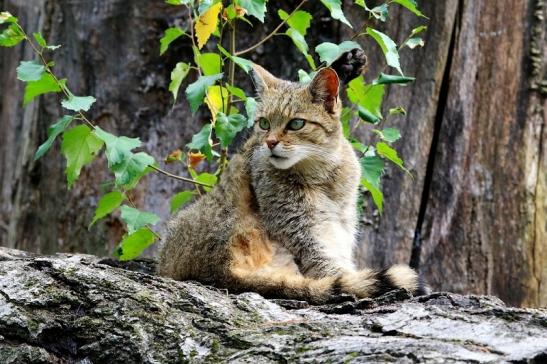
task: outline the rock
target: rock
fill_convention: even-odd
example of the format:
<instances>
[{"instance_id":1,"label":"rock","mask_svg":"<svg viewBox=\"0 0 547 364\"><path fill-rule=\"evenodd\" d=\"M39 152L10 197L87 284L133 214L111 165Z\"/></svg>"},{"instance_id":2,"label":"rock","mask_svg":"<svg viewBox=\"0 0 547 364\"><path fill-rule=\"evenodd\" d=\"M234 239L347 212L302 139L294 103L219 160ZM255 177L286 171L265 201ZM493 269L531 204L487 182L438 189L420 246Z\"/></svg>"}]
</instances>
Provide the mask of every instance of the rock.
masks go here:
<instances>
[{"instance_id":1,"label":"rock","mask_svg":"<svg viewBox=\"0 0 547 364\"><path fill-rule=\"evenodd\" d=\"M154 261L118 262L86 255L70 255L42 256L0 248L0 363L172 363L201 362L259 363L308 362L391 362L408 363L419 362L446 363L461 362L494 363L502 362L537 363L547 362L547 311L538 309L520 309L507 307L498 298L485 296L465 296L442 292L420 297L412 297L405 291L394 291L375 299L354 300L342 297L327 305L313 306L305 302L280 299L268 300L255 293L233 295L225 291L192 282L178 282L153 275Z\"/></svg>"}]
</instances>

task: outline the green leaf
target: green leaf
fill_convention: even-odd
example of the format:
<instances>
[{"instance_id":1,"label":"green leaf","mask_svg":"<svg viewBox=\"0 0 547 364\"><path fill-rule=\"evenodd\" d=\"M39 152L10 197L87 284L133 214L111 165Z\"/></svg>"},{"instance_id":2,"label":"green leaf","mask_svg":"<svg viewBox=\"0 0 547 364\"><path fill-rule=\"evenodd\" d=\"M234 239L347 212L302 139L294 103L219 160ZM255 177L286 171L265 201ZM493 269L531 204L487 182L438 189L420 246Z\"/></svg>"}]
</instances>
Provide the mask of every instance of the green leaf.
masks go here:
<instances>
[{"instance_id":1,"label":"green leaf","mask_svg":"<svg viewBox=\"0 0 547 364\"><path fill-rule=\"evenodd\" d=\"M413 49L419 46L420 47L424 47L425 45L425 43L423 39L419 37L411 37L413 38L409 38L403 45L411 49Z\"/></svg>"},{"instance_id":2,"label":"green leaf","mask_svg":"<svg viewBox=\"0 0 547 364\"><path fill-rule=\"evenodd\" d=\"M111 166L111 170L114 172L116 180L116 185L123 186L133 185L143 176L147 173L147 167L154 164L155 161L153 157L143 152L132 153L125 158L121 163Z\"/></svg>"},{"instance_id":3,"label":"green leaf","mask_svg":"<svg viewBox=\"0 0 547 364\"><path fill-rule=\"evenodd\" d=\"M427 30L427 26L423 25L415 28L411 31L410 37L414 36L426 30Z\"/></svg>"},{"instance_id":4,"label":"green leaf","mask_svg":"<svg viewBox=\"0 0 547 364\"><path fill-rule=\"evenodd\" d=\"M266 11L266 0L238 0L240 6L247 10L247 13L252 16L253 16L263 23Z\"/></svg>"},{"instance_id":5,"label":"green leaf","mask_svg":"<svg viewBox=\"0 0 547 364\"><path fill-rule=\"evenodd\" d=\"M350 27L351 28L353 28L351 24L346 18L341 8L341 0L321 0L321 1L325 7L326 6L329 10L332 17L333 18L339 20Z\"/></svg>"},{"instance_id":6,"label":"green leaf","mask_svg":"<svg viewBox=\"0 0 547 364\"><path fill-rule=\"evenodd\" d=\"M19 20L10 13L5 11L4 12L0 12L0 24L9 23L15 23Z\"/></svg>"},{"instance_id":7,"label":"green leaf","mask_svg":"<svg viewBox=\"0 0 547 364\"><path fill-rule=\"evenodd\" d=\"M412 12L416 15L422 17L427 18L422 12L418 10L416 1L414 0L393 0L392 2L399 4L406 8Z\"/></svg>"},{"instance_id":8,"label":"green leaf","mask_svg":"<svg viewBox=\"0 0 547 364\"><path fill-rule=\"evenodd\" d=\"M196 56L198 66L202 69L204 75L207 76L218 74L221 72L221 59L219 53L198 53L197 58Z\"/></svg>"},{"instance_id":9,"label":"green leaf","mask_svg":"<svg viewBox=\"0 0 547 364\"><path fill-rule=\"evenodd\" d=\"M354 115L354 113L350 108L346 107L344 107L341 114L340 120L342 125L344 138L348 138L350 135L350 122Z\"/></svg>"},{"instance_id":10,"label":"green leaf","mask_svg":"<svg viewBox=\"0 0 547 364\"><path fill-rule=\"evenodd\" d=\"M396 150L391 147L387 144L382 142L380 142L376 144L376 152L381 156L389 160L406 172L409 173L407 169L404 166L403 160L399 157Z\"/></svg>"},{"instance_id":11,"label":"green leaf","mask_svg":"<svg viewBox=\"0 0 547 364\"><path fill-rule=\"evenodd\" d=\"M179 27L172 27L165 30L164 36L160 39L160 55L163 55L168 48L171 43L175 40L186 33Z\"/></svg>"},{"instance_id":12,"label":"green leaf","mask_svg":"<svg viewBox=\"0 0 547 364\"><path fill-rule=\"evenodd\" d=\"M349 82L347 90L348 97L353 103L357 104L368 111L375 117L379 119L383 119L381 112L382 103L385 89L385 85L366 85L362 75Z\"/></svg>"},{"instance_id":13,"label":"green leaf","mask_svg":"<svg viewBox=\"0 0 547 364\"><path fill-rule=\"evenodd\" d=\"M204 172L195 177L194 180L195 180L202 183L208 184L212 186L216 185L218 181L218 177L215 175L208 173ZM205 191L209 192L211 189L211 187L203 187Z\"/></svg>"},{"instance_id":14,"label":"green leaf","mask_svg":"<svg viewBox=\"0 0 547 364\"><path fill-rule=\"evenodd\" d=\"M397 75L389 75L382 73L381 73L379 77L371 83L374 85L393 84L406 84L415 81L414 77L401 76Z\"/></svg>"},{"instance_id":15,"label":"green leaf","mask_svg":"<svg viewBox=\"0 0 547 364\"><path fill-rule=\"evenodd\" d=\"M384 171L384 161L380 157L376 156L365 156L360 159L361 168L362 172L362 178L368 181L372 185L378 189L380 188L380 179Z\"/></svg>"},{"instance_id":16,"label":"green leaf","mask_svg":"<svg viewBox=\"0 0 547 364\"><path fill-rule=\"evenodd\" d=\"M11 24L8 28L4 29L0 34L0 46L7 47L13 47L21 42L25 39L25 35L21 31L17 25L18 24ZM5 22L11 23L11 21L7 21Z\"/></svg>"},{"instance_id":17,"label":"green leaf","mask_svg":"<svg viewBox=\"0 0 547 364\"><path fill-rule=\"evenodd\" d=\"M222 148L227 148L231 143L237 133L244 129L247 125L247 119L243 115L237 114L233 114L228 116L223 113L218 113L216 117L215 128L215 135L219 138Z\"/></svg>"},{"instance_id":18,"label":"green leaf","mask_svg":"<svg viewBox=\"0 0 547 364\"><path fill-rule=\"evenodd\" d=\"M303 35L296 30L292 28L289 28L286 32L285 34L290 37L295 45L302 53L306 55L308 52L308 46L306 41Z\"/></svg>"},{"instance_id":19,"label":"green leaf","mask_svg":"<svg viewBox=\"0 0 547 364\"><path fill-rule=\"evenodd\" d=\"M88 111L93 104L95 103L96 99L91 96L77 96L72 95L67 99L63 100L61 103L64 108L69 110L76 111Z\"/></svg>"},{"instance_id":20,"label":"green leaf","mask_svg":"<svg viewBox=\"0 0 547 364\"><path fill-rule=\"evenodd\" d=\"M57 136L63 132L69 126L73 119L73 116L66 115L58 120L48 128L48 138L43 144L39 146L38 150L36 151L34 160L38 160L40 158L50 149L54 142Z\"/></svg>"},{"instance_id":21,"label":"green leaf","mask_svg":"<svg viewBox=\"0 0 547 364\"><path fill-rule=\"evenodd\" d=\"M379 21L385 22L386 21L389 14L389 11L388 6L386 3L379 6L373 7L375 8L370 9L370 12L374 18L381 20Z\"/></svg>"},{"instance_id":22,"label":"green leaf","mask_svg":"<svg viewBox=\"0 0 547 364\"><path fill-rule=\"evenodd\" d=\"M247 100L247 97L244 91L240 88L233 86L229 85L225 85L226 89L227 88L231 95L235 96L244 101Z\"/></svg>"},{"instance_id":23,"label":"green leaf","mask_svg":"<svg viewBox=\"0 0 547 364\"><path fill-rule=\"evenodd\" d=\"M249 96L246 100L245 104L245 108L247 115L247 128L251 128L254 124L256 116L257 103L255 99Z\"/></svg>"},{"instance_id":24,"label":"green leaf","mask_svg":"<svg viewBox=\"0 0 547 364\"><path fill-rule=\"evenodd\" d=\"M34 38L41 48L43 48L47 47L47 43L43 37L41 33L37 32L36 32L32 34Z\"/></svg>"},{"instance_id":25,"label":"green leaf","mask_svg":"<svg viewBox=\"0 0 547 364\"><path fill-rule=\"evenodd\" d=\"M377 208L380 213L384 212L383 211L383 194L380 189L374 186L367 180L363 178L361 180L361 185L368 190L371 194L373 201Z\"/></svg>"},{"instance_id":26,"label":"green leaf","mask_svg":"<svg viewBox=\"0 0 547 364\"><path fill-rule=\"evenodd\" d=\"M195 113L199 107L203 102L207 88L215 84L215 82L223 77L222 73L217 74L209 76L199 76L198 80L188 86L185 92L187 100L189 101L192 113Z\"/></svg>"},{"instance_id":27,"label":"green leaf","mask_svg":"<svg viewBox=\"0 0 547 364\"><path fill-rule=\"evenodd\" d=\"M154 225L161 220L156 214L145 212L139 210L126 205L122 205L121 208L121 217L127 225L128 233L131 234L144 227L148 225Z\"/></svg>"},{"instance_id":28,"label":"green leaf","mask_svg":"<svg viewBox=\"0 0 547 364\"><path fill-rule=\"evenodd\" d=\"M176 6L179 5L186 5L190 4L193 0L165 0L165 1L167 4Z\"/></svg>"},{"instance_id":29,"label":"green leaf","mask_svg":"<svg viewBox=\"0 0 547 364\"><path fill-rule=\"evenodd\" d=\"M66 173L68 185L69 189L77 179L83 166L92 162L96 155L101 149L103 145L103 141L99 139L87 125L79 125L65 132L64 131L61 150L67 161Z\"/></svg>"},{"instance_id":30,"label":"green leaf","mask_svg":"<svg viewBox=\"0 0 547 364\"><path fill-rule=\"evenodd\" d=\"M290 14L279 8L278 14L281 20L286 20L289 27L294 29L304 36L305 36L310 25L312 18L311 14L303 10L299 10L295 12L289 17Z\"/></svg>"},{"instance_id":31,"label":"green leaf","mask_svg":"<svg viewBox=\"0 0 547 364\"><path fill-rule=\"evenodd\" d=\"M209 161L211 161L213 156L212 151L212 139L211 141L212 124L206 123L199 132L192 137L192 141L186 146L190 149L197 150L201 152L206 156Z\"/></svg>"},{"instance_id":32,"label":"green leaf","mask_svg":"<svg viewBox=\"0 0 547 364\"><path fill-rule=\"evenodd\" d=\"M89 226L89 228L97 221L102 218L109 214L113 211L120 206L120 205L125 199L125 195L118 191L113 191L108 193L101 197L96 208L94 217L92 221Z\"/></svg>"},{"instance_id":33,"label":"green leaf","mask_svg":"<svg viewBox=\"0 0 547 364\"><path fill-rule=\"evenodd\" d=\"M368 149L368 147L363 144L359 141L355 139L352 139L350 142L353 148L359 152L362 153L366 153L366 152Z\"/></svg>"},{"instance_id":34,"label":"green leaf","mask_svg":"<svg viewBox=\"0 0 547 364\"><path fill-rule=\"evenodd\" d=\"M390 143L394 142L400 139L401 135L399 130L395 128L386 128L382 130L373 130L375 133L379 135L381 139L386 141Z\"/></svg>"},{"instance_id":35,"label":"green leaf","mask_svg":"<svg viewBox=\"0 0 547 364\"><path fill-rule=\"evenodd\" d=\"M378 43L382 50L386 59L388 65L398 70L401 75L403 75L403 73L400 66L399 57L397 46L391 38L385 34L372 28L367 27L366 32L368 34Z\"/></svg>"},{"instance_id":36,"label":"green leaf","mask_svg":"<svg viewBox=\"0 0 547 364\"><path fill-rule=\"evenodd\" d=\"M301 69L298 70L299 81L300 83L305 84L310 83L313 79L312 75L309 74L305 71Z\"/></svg>"},{"instance_id":37,"label":"green leaf","mask_svg":"<svg viewBox=\"0 0 547 364\"><path fill-rule=\"evenodd\" d=\"M382 120L363 107L359 105L358 108L358 114L360 118L366 122L374 124L377 124Z\"/></svg>"},{"instance_id":38,"label":"green leaf","mask_svg":"<svg viewBox=\"0 0 547 364\"><path fill-rule=\"evenodd\" d=\"M43 73L41 78L37 81L31 81L26 84L24 96L24 105L26 105L32 101L36 97L43 94L53 92L61 92L62 90L53 77L53 76L48 73ZM66 80L62 80L59 82L63 85L65 84Z\"/></svg>"},{"instance_id":39,"label":"green leaf","mask_svg":"<svg viewBox=\"0 0 547 364\"><path fill-rule=\"evenodd\" d=\"M36 81L41 79L45 71L45 67L42 65L34 61L22 61L16 70L18 79L25 82Z\"/></svg>"},{"instance_id":40,"label":"green leaf","mask_svg":"<svg viewBox=\"0 0 547 364\"><path fill-rule=\"evenodd\" d=\"M178 62L175 67L171 73L171 81L169 85L169 90L173 95L175 102L177 97L180 86L188 74L190 69L190 65L183 62Z\"/></svg>"},{"instance_id":41,"label":"green leaf","mask_svg":"<svg viewBox=\"0 0 547 364\"><path fill-rule=\"evenodd\" d=\"M108 161L109 167L121 163L131 154L132 149L137 148L141 146L141 141L137 138L129 138L125 136L118 137L103 130L99 127L96 127L95 133L106 145L106 154Z\"/></svg>"},{"instance_id":42,"label":"green leaf","mask_svg":"<svg viewBox=\"0 0 547 364\"><path fill-rule=\"evenodd\" d=\"M399 114L406 115L406 110L402 107L395 107L397 108L393 108L389 109L389 113L390 115L394 115Z\"/></svg>"},{"instance_id":43,"label":"green leaf","mask_svg":"<svg viewBox=\"0 0 547 364\"><path fill-rule=\"evenodd\" d=\"M151 245L153 244L156 238L152 231L145 227L125 237L116 249L114 255L121 261L125 261L134 259L140 256L143 251Z\"/></svg>"},{"instance_id":44,"label":"green leaf","mask_svg":"<svg viewBox=\"0 0 547 364\"><path fill-rule=\"evenodd\" d=\"M319 54L321 62L324 62L328 65L332 64L335 60L339 58L343 53L356 48L362 49L358 43L351 41L345 41L337 45L333 43L327 42L322 43L318 45L314 50Z\"/></svg>"},{"instance_id":45,"label":"green leaf","mask_svg":"<svg viewBox=\"0 0 547 364\"><path fill-rule=\"evenodd\" d=\"M188 203L192 200L194 196L194 192L192 191L184 191L177 193L171 200L170 206L171 210L171 213L173 213Z\"/></svg>"}]
</instances>

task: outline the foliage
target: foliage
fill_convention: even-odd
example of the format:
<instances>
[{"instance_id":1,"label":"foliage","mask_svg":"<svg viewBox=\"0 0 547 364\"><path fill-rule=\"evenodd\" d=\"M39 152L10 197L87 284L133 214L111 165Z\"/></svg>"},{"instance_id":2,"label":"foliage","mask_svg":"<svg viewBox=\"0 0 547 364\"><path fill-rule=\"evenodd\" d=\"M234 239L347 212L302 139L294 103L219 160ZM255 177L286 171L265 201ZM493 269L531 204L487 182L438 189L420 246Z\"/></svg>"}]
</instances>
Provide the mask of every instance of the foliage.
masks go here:
<instances>
[{"instance_id":1,"label":"foliage","mask_svg":"<svg viewBox=\"0 0 547 364\"><path fill-rule=\"evenodd\" d=\"M253 126L257 102L234 83L236 67L248 74L253 64L243 56L277 35L288 36L308 62L310 70L298 70L300 82L309 82L318 68L332 63L346 51L360 47L355 39L368 36L375 41L384 53L386 64L398 71L396 75L381 73L369 84L361 75L351 81L345 90L352 105L343 109L342 122L344 133L360 156L362 171L361 185L370 193L379 212L383 207L383 196L381 190L381 179L387 160L407 172L402 160L391 144L402 138L398 129L381 127L388 116L407 114L401 105L390 107L385 119L383 100L388 85L405 85L415 80L411 77L405 76L399 62L399 52L404 46L410 49L425 45L419 34L427 28L419 25L399 46L387 35L367 25L351 39L338 44L324 42L314 48L317 57L312 54L306 40L307 31L314 23L312 14L303 9L304 0L289 13L282 9L269 9L266 0L234 0L226 1L164 0L169 5L187 8L190 21L187 28L176 26L166 29L159 43L159 54L164 54L173 43L183 41L190 42L194 53L193 59L179 61L172 70L169 88L175 102L187 77L194 79L186 86L184 94L193 114L203 106L207 107L211 117L187 145L187 154L177 149L166 158L165 163L181 163L192 178L176 176L161 169L153 157L142 151L134 151L142 146L140 139L114 135L96 126L85 114L97 100L91 96L76 96L69 90L67 79L59 79L53 71L54 63L46 60L60 46L48 44L42 34L37 32L30 37L22 28L17 18L7 12L0 13L0 46L12 47L26 40L36 54L36 60L22 61L17 70L17 78L26 83L23 101L25 105L44 93L61 93L63 97L60 104L69 112L50 126L47 139L37 150L34 159L40 159L50 150L58 136L62 137L61 150L67 161L66 175L69 188L77 180L83 167L92 163L103 149L111 171L114 175L113 190L101 197L90 226L110 214L119 212L127 227L127 232L113 254L124 261L137 257L160 236L151 227L159 221L158 215L136 209L131 198L131 191L147 173L156 172L194 184L194 189L180 191L171 199L171 212L173 213L216 184L228 161L231 144L238 133ZM254 45L238 51L236 32L239 23L264 22L267 13L278 15L281 22L271 33ZM370 9L364 0L354 0L359 9L373 21L388 21L390 6L402 6L420 17L425 17L418 8L415 0L392 0ZM332 17L353 29L344 13L341 0L320 0ZM364 145L353 136L356 130L365 125L374 125L373 133L379 138L373 145ZM206 170L201 165L206 159L211 166ZM215 168L214 173L198 172ZM79 125L69 128L75 121Z\"/></svg>"}]
</instances>

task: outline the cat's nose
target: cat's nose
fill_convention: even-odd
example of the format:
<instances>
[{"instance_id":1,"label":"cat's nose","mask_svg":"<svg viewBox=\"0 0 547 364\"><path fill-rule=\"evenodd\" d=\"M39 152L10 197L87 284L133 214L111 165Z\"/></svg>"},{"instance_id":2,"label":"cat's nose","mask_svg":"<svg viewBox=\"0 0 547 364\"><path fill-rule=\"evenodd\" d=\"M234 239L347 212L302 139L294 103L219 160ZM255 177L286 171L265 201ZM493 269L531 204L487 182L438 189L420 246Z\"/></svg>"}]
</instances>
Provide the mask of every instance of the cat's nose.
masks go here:
<instances>
[{"instance_id":1,"label":"cat's nose","mask_svg":"<svg viewBox=\"0 0 547 364\"><path fill-rule=\"evenodd\" d=\"M270 150L273 150L275 147L279 142L277 139L267 139L266 142L267 145Z\"/></svg>"}]
</instances>

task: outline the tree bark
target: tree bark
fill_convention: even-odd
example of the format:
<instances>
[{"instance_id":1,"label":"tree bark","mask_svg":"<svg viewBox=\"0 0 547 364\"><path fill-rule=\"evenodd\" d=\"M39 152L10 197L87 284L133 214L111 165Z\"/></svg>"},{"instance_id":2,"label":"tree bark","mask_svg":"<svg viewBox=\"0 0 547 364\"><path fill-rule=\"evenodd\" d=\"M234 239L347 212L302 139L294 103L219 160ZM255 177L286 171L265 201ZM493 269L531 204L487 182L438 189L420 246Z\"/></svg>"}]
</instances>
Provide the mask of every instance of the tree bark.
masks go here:
<instances>
[{"instance_id":1,"label":"tree bark","mask_svg":"<svg viewBox=\"0 0 547 364\"><path fill-rule=\"evenodd\" d=\"M154 263L140 261L124 264L87 255L34 256L23 252L0 248L0 363L146 363L229 362L239 363L344 362L461 362L492 363L508 361L538 363L547 360L547 311L510 308L494 297L437 293L427 296L411 298L406 291L393 291L379 298L355 301L343 296L348 301L310 307L306 302L285 300L266 300L254 292L237 295L191 282L180 282L150 275Z\"/></svg>"},{"instance_id":2,"label":"tree bark","mask_svg":"<svg viewBox=\"0 0 547 364\"><path fill-rule=\"evenodd\" d=\"M412 263L436 289L493 294L514 305L547 306L547 179L545 149L545 6L542 0L473 1L469 0L420 1L420 8L431 20L420 19L396 4L390 6L390 20L386 25L364 18L362 9L345 0L344 9L355 29L330 19L320 1L308 2L304 8L315 15L307 38L311 49L323 41L339 42L350 38L361 26L373 24L400 43L415 26L428 22L423 49L401 50L403 70L418 79L408 87L390 87L383 107L407 106L408 116L391 119L386 125L401 128L403 139L395 145L414 178L390 166L383 183L385 210L380 216L367 200L357 258L361 265L381 267L396 263ZM205 113L192 117L182 96L174 106L168 88L170 73L177 61L192 59L190 44L179 40L160 58L158 41L164 29L175 24L185 26L187 13L160 0L119 0L75 2L66 0L0 1L1 7L17 15L28 33L41 29L51 44L64 44L54 55L57 73L68 79L70 88L79 95L93 95L98 99L89 115L105 130L142 139L146 150L160 160L171 151L184 146L207 118ZM79 182L67 194L63 160L57 145L46 158L34 163L32 154L45 138L48 126L63 114L55 95L46 96L22 109L23 84L16 80L15 69L20 61L33 57L27 46L0 51L0 245L47 253L62 251L108 255L124 231L118 217L111 217L87 230L98 199L108 189L111 178L102 158L83 171ZM246 56L281 77L295 80L297 68L306 68L306 63L287 37L276 37ZM171 194L192 187L157 175L149 175L137 190L134 199L138 205L167 219ZM273 13L264 25L244 26L237 32L241 48L255 43L278 24ZM369 56L370 68L366 78L371 80L386 64L378 46L365 36L357 38ZM297 1L268 1L270 9L293 9ZM239 81L249 93L253 89L245 73L236 74ZM370 128L359 131L366 142L372 137ZM170 166L172 173L185 173Z\"/></svg>"}]
</instances>

